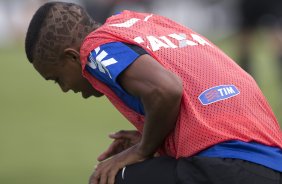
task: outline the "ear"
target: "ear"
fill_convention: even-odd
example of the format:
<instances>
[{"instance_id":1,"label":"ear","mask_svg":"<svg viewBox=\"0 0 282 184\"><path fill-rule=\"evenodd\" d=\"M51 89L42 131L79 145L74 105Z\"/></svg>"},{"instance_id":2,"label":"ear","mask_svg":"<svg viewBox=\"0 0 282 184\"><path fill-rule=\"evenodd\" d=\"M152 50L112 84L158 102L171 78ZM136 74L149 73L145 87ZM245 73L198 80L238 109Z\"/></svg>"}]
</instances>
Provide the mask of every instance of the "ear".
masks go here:
<instances>
[{"instance_id":1,"label":"ear","mask_svg":"<svg viewBox=\"0 0 282 184\"><path fill-rule=\"evenodd\" d=\"M72 48L66 48L64 51L64 56L66 60L78 63L79 65L80 63L80 53L76 50Z\"/></svg>"}]
</instances>

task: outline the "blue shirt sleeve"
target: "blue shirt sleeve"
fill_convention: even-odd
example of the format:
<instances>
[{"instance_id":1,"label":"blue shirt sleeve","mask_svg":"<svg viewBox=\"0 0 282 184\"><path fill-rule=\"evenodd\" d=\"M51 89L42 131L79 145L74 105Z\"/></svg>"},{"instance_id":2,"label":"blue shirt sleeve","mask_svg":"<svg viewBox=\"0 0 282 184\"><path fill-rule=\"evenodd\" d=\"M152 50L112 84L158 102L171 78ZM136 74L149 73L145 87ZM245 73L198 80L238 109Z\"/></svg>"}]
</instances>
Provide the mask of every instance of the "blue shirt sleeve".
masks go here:
<instances>
[{"instance_id":1,"label":"blue shirt sleeve","mask_svg":"<svg viewBox=\"0 0 282 184\"><path fill-rule=\"evenodd\" d=\"M140 55L130 48L125 44L120 42L111 42L113 43L109 43L102 45L91 52L89 56L88 60L90 63L88 64L91 68L95 70L96 74L103 80L107 80L107 81L112 83L116 83L117 77L131 64L137 59Z\"/></svg>"},{"instance_id":2,"label":"blue shirt sleeve","mask_svg":"<svg viewBox=\"0 0 282 184\"><path fill-rule=\"evenodd\" d=\"M121 87L117 81L118 76L125 70L140 56L147 53L143 49L137 46L123 43L121 42L112 42L100 46L95 49L89 54L88 59L88 63L86 67L87 71L94 77L101 81L110 87L121 99L126 104L134 110L139 113L144 114L143 107L139 99L130 95Z\"/></svg>"}]
</instances>

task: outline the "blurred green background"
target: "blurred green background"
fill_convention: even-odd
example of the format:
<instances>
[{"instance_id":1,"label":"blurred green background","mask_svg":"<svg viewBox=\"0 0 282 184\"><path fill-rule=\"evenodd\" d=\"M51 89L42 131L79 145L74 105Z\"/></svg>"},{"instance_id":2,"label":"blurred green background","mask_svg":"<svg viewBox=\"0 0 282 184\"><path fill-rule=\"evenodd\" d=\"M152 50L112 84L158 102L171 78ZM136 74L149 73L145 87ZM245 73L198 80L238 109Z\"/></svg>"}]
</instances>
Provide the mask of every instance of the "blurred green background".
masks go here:
<instances>
[{"instance_id":1,"label":"blurred green background","mask_svg":"<svg viewBox=\"0 0 282 184\"><path fill-rule=\"evenodd\" d=\"M0 184L60 184L65 183L70 184L87 183L89 177L96 162L97 156L107 148L111 141L107 136L109 133L123 129L131 129L133 128L115 109L104 97L97 99L94 98L86 100L82 99L80 95L70 92L66 94L62 93L59 87L52 82L47 82L35 71L30 63L26 59L24 51L23 37L15 34L16 42L5 44L2 43L0 49L0 82L1 86L0 95ZM279 78L279 69L278 64L274 57L273 48L269 42L270 37L261 30L256 33L256 38L253 44L253 62L254 76L273 109L280 123L282 122L282 101L281 96L282 82ZM221 48L229 55L236 60L238 45L238 35L234 34L223 39L209 37ZM14 28L14 32L20 29ZM34 11L29 11L29 15L33 12ZM21 30L21 34L25 31Z\"/></svg>"}]
</instances>

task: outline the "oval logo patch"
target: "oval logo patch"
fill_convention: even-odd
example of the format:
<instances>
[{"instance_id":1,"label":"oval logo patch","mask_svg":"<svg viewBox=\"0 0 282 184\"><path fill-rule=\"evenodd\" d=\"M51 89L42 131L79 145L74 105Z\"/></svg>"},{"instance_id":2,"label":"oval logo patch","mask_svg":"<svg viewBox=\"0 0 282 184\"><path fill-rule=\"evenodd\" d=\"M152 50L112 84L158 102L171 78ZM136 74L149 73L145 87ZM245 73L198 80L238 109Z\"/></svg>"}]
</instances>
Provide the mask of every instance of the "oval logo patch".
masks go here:
<instances>
[{"instance_id":1,"label":"oval logo patch","mask_svg":"<svg viewBox=\"0 0 282 184\"><path fill-rule=\"evenodd\" d=\"M222 100L226 100L227 99L235 96L239 94L240 94L240 92L235 85L219 85L221 86L216 86L208 89L201 93L198 98L203 105L208 105Z\"/></svg>"}]
</instances>

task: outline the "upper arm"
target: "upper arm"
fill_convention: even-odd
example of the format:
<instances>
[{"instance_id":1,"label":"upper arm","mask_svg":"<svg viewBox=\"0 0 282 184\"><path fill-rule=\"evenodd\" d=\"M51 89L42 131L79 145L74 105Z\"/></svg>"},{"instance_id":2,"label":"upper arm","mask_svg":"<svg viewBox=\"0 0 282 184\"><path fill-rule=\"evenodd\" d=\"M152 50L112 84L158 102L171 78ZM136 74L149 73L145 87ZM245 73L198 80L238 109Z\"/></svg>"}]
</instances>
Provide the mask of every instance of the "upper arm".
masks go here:
<instances>
[{"instance_id":1,"label":"upper arm","mask_svg":"<svg viewBox=\"0 0 282 184\"><path fill-rule=\"evenodd\" d=\"M178 76L171 72L166 69L152 57L146 54L141 56L124 71L119 75L118 80L119 84L129 93L134 96L140 97L145 96L155 91L162 91L165 93L182 93L182 81Z\"/></svg>"},{"instance_id":2,"label":"upper arm","mask_svg":"<svg viewBox=\"0 0 282 184\"><path fill-rule=\"evenodd\" d=\"M144 114L143 104L150 104L155 97L163 96L167 99L170 99L176 95L182 94L182 87L181 80L174 74L168 71L145 51L140 47L118 42L114 42L108 44L102 45L91 52L88 59L88 63L86 67L87 70L91 75L107 85L117 94L122 101L137 112Z\"/></svg>"}]
</instances>

